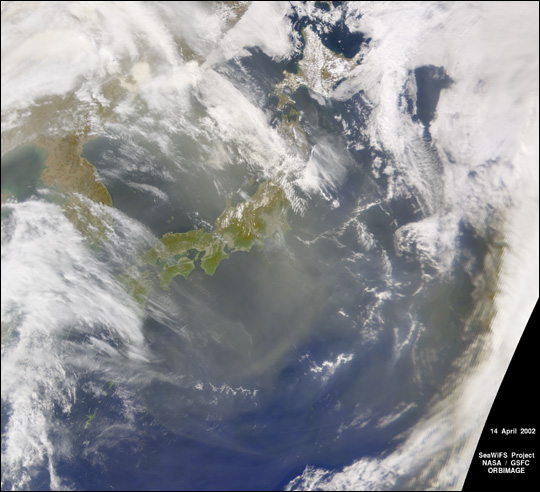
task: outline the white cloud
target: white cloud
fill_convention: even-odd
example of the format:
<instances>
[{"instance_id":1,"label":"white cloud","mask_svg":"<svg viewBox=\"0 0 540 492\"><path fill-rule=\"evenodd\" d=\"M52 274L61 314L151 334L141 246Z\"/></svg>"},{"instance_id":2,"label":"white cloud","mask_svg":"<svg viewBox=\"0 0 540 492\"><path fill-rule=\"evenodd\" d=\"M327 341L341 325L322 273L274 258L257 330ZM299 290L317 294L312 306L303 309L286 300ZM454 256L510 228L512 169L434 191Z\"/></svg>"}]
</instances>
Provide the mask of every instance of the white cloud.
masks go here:
<instances>
[{"instance_id":1,"label":"white cloud","mask_svg":"<svg viewBox=\"0 0 540 492\"><path fill-rule=\"evenodd\" d=\"M320 380L325 383L332 377L341 365L350 362L354 358L354 354L349 354L347 355L343 354L338 355L334 361L328 360L322 362L320 366L315 363L316 362L311 362L310 371L314 373L319 375Z\"/></svg>"}]
</instances>

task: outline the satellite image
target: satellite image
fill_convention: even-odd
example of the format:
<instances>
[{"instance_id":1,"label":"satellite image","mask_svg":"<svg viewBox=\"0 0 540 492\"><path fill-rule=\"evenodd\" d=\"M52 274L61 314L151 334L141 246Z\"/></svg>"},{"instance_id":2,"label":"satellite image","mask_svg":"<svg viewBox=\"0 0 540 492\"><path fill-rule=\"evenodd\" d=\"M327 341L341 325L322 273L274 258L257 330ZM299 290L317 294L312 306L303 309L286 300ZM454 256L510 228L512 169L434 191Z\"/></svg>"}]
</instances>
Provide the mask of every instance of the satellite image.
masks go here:
<instances>
[{"instance_id":1,"label":"satellite image","mask_svg":"<svg viewBox=\"0 0 540 492\"><path fill-rule=\"evenodd\" d=\"M461 490L495 396L539 296L539 2L346 2L2 1L1 6L1 488L7 490Z\"/></svg>"}]
</instances>

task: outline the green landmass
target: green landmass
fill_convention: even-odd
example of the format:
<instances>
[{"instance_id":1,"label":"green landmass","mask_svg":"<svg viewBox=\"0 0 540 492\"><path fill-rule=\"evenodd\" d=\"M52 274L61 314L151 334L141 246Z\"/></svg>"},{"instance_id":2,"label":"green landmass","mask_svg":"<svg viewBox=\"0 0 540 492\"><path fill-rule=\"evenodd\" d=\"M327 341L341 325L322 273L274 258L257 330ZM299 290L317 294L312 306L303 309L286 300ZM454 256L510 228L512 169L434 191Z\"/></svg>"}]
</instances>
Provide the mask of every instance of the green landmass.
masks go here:
<instances>
[{"instance_id":1,"label":"green landmass","mask_svg":"<svg viewBox=\"0 0 540 492\"><path fill-rule=\"evenodd\" d=\"M187 279L189 275L196 267L196 262L200 262L200 266L207 275L213 276L221 261L229 258L230 254L240 251L248 252L257 243L261 243L266 238L270 238L289 229L287 218L289 203L281 186L271 181L265 181L260 184L257 190L251 198L232 206L229 198L225 209L215 222L213 230L196 229L181 233L167 233L151 248L141 256L135 267L118 278L139 303L144 304L153 284L149 277L152 266L158 270L160 288L167 290L173 279L180 274Z\"/></svg>"},{"instance_id":2,"label":"green landmass","mask_svg":"<svg viewBox=\"0 0 540 492\"><path fill-rule=\"evenodd\" d=\"M255 243L289 228L287 221L288 201L281 187L270 181L262 182L255 194L248 200L232 206L228 200L226 210L216 219L212 233L201 229L192 230L184 233L166 233L142 258L142 263L161 268L160 281L162 288L166 289L174 277L180 274L186 278L195 267L195 260L201 260L201 267L207 275L213 275L221 261L229 258L230 254L237 251L249 251Z\"/></svg>"},{"instance_id":3,"label":"green landmass","mask_svg":"<svg viewBox=\"0 0 540 492\"><path fill-rule=\"evenodd\" d=\"M109 381L107 384L107 389L102 391L103 396L107 396L109 391L111 390L114 384L114 382L113 381Z\"/></svg>"},{"instance_id":4,"label":"green landmass","mask_svg":"<svg viewBox=\"0 0 540 492\"><path fill-rule=\"evenodd\" d=\"M97 409L96 409L93 414L88 413L87 419L85 423L84 427L85 431L90 425L92 421L95 417L97 412Z\"/></svg>"}]
</instances>

